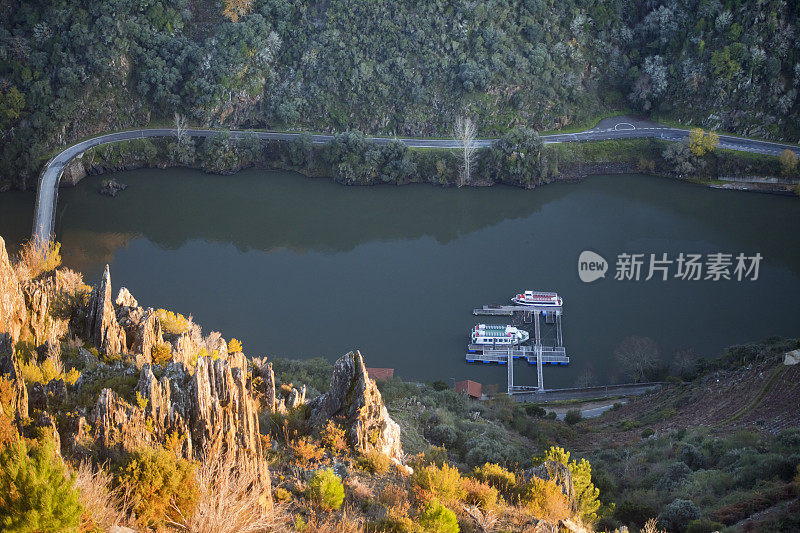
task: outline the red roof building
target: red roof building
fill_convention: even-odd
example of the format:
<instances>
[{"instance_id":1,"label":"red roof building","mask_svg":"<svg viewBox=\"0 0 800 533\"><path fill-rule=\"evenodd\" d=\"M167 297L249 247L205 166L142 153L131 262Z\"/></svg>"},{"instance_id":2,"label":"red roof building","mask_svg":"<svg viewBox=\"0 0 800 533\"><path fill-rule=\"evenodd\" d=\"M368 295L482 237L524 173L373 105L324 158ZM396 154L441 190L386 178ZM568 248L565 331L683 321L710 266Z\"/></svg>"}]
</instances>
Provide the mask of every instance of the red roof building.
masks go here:
<instances>
[{"instance_id":1,"label":"red roof building","mask_svg":"<svg viewBox=\"0 0 800 533\"><path fill-rule=\"evenodd\" d=\"M393 378L394 368L366 368L367 371L370 378L376 380L388 380Z\"/></svg>"},{"instance_id":2,"label":"red roof building","mask_svg":"<svg viewBox=\"0 0 800 533\"><path fill-rule=\"evenodd\" d=\"M470 380L463 380L455 383L455 391L460 393L464 393L471 397L476 399L480 399L482 395L481 388L481 384Z\"/></svg>"}]
</instances>

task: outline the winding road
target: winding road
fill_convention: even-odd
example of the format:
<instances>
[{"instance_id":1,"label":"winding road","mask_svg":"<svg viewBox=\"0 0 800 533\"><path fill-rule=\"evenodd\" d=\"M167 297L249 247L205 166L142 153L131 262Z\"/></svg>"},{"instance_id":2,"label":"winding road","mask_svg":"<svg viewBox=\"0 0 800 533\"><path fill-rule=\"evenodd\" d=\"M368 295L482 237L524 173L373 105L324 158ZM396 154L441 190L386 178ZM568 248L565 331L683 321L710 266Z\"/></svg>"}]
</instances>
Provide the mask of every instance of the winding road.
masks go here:
<instances>
[{"instance_id":1,"label":"winding road","mask_svg":"<svg viewBox=\"0 0 800 533\"><path fill-rule=\"evenodd\" d=\"M54 224L59 184L63 169L76 157L94 146L121 141L141 138L168 137L176 134L174 129L139 129L102 135L85 140L67 148L52 158L47 164L39 180L32 232L33 237L43 242L51 238L54 232ZM689 130L674 128L632 117L621 116L602 120L595 128L582 132L541 135L545 144L556 143L635 138L654 138L669 141L682 141L688 136ZM800 155L800 146L742 138L720 134L719 148L777 156L784 150L789 149ZM460 148L460 141L453 139L398 138L411 148ZM263 140L291 140L297 138L301 133L250 131L231 131L232 138L254 135ZM201 129L185 129L186 133L193 137L208 137L216 134L219 130ZM319 144L326 143L333 139L333 135L312 135L312 142ZM489 147L497 139L479 139L474 142L480 148ZM396 139L385 137L369 137L369 141L382 144Z\"/></svg>"}]
</instances>

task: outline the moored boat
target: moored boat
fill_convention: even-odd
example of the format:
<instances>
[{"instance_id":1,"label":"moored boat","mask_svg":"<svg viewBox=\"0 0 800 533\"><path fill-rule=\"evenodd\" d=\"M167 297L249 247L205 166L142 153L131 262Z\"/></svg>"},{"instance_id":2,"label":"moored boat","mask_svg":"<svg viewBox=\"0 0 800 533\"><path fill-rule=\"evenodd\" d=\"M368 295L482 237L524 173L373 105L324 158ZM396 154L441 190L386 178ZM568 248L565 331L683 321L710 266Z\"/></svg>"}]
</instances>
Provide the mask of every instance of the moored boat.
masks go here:
<instances>
[{"instance_id":1,"label":"moored boat","mask_svg":"<svg viewBox=\"0 0 800 533\"><path fill-rule=\"evenodd\" d=\"M512 302L519 305L551 307L560 307L564 304L562 299L556 292L544 292L527 290L512 298Z\"/></svg>"},{"instance_id":2,"label":"moored boat","mask_svg":"<svg viewBox=\"0 0 800 533\"><path fill-rule=\"evenodd\" d=\"M478 324L473 329L471 333L471 343L479 345L504 346L508 346L520 344L526 342L530 336L528 332L510 325L496 325Z\"/></svg>"}]
</instances>

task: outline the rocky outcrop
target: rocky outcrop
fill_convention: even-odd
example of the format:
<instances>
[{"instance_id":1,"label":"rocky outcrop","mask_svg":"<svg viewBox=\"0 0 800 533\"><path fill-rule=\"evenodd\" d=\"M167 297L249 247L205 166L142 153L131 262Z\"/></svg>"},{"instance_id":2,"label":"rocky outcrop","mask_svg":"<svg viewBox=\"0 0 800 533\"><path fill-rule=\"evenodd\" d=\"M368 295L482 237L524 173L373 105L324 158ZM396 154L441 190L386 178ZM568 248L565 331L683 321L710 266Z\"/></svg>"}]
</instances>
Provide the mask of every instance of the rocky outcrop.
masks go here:
<instances>
[{"instance_id":1,"label":"rocky outcrop","mask_svg":"<svg viewBox=\"0 0 800 533\"><path fill-rule=\"evenodd\" d=\"M11 387L10 410L9 416L13 416L18 421L29 417L29 407L28 392L21 374L19 363L13 351L12 337L8 332L0 334L0 377L11 382ZM4 408L0 404L0 411Z\"/></svg>"},{"instance_id":2,"label":"rocky outcrop","mask_svg":"<svg viewBox=\"0 0 800 533\"><path fill-rule=\"evenodd\" d=\"M145 309L139 306L137 301L125 287L121 288L115 301L117 320L124 330L126 338L128 352L136 355L137 366L141 368L145 364L152 363L152 353L154 347L164 342L161 323L155 311L151 308Z\"/></svg>"},{"instance_id":3,"label":"rocky outcrop","mask_svg":"<svg viewBox=\"0 0 800 533\"><path fill-rule=\"evenodd\" d=\"M568 467L562 463L550 460L548 460L537 466L522 472L521 476L524 480L528 480L534 477L547 481L549 480L555 482L565 495L570 505L570 508L574 513L577 509L577 501L572 474Z\"/></svg>"},{"instance_id":4,"label":"rocky outcrop","mask_svg":"<svg viewBox=\"0 0 800 533\"><path fill-rule=\"evenodd\" d=\"M178 446L176 451L186 458L200 459L223 452L234 453L237 467L256 473L265 485L269 487L268 467L262 451L256 404L253 392L247 382L247 362L243 354L239 353L213 361L207 357L199 357L194 374L183 362L173 362L166 366L160 379L156 378L151 365L147 364L141 370L137 388L140 398L135 406L121 399L112 391L106 388L101 394L92 416L95 442L103 457L111 459L123 452L132 450L139 446L170 441Z\"/></svg>"},{"instance_id":5,"label":"rocky outcrop","mask_svg":"<svg viewBox=\"0 0 800 533\"><path fill-rule=\"evenodd\" d=\"M60 339L69 331L69 318L60 317L58 311L59 299L63 296L64 282L57 272L50 272L37 279L26 281L22 286L28 314L28 324L33 335L34 341L36 345L48 344L52 347L60 344Z\"/></svg>"},{"instance_id":6,"label":"rocky outcrop","mask_svg":"<svg viewBox=\"0 0 800 533\"><path fill-rule=\"evenodd\" d=\"M375 451L401 461L402 455L399 425L390 418L374 381L369 378L360 352L356 351L345 355L334 363L333 373L329 390L309 403L310 416L309 423L313 429L321 429L331 418L345 426L349 443L360 453Z\"/></svg>"},{"instance_id":7,"label":"rocky outcrop","mask_svg":"<svg viewBox=\"0 0 800 533\"><path fill-rule=\"evenodd\" d=\"M253 358L251 362L253 366L253 376L259 378L255 383L254 389L260 402L261 409L265 409L271 412L275 412L276 404L276 395L274 373L272 363L266 361L266 357L262 358Z\"/></svg>"},{"instance_id":8,"label":"rocky outcrop","mask_svg":"<svg viewBox=\"0 0 800 533\"><path fill-rule=\"evenodd\" d=\"M126 190L129 185L121 183L113 179L109 180L104 180L101 185L98 191L100 194L111 197L115 197L122 191Z\"/></svg>"},{"instance_id":9,"label":"rocky outcrop","mask_svg":"<svg viewBox=\"0 0 800 533\"><path fill-rule=\"evenodd\" d=\"M100 284L92 290L87 319L87 331L96 348L103 353L110 354L117 354L127 352L126 332L118 323L111 297L111 284L109 268L107 264Z\"/></svg>"},{"instance_id":10,"label":"rocky outcrop","mask_svg":"<svg viewBox=\"0 0 800 533\"><path fill-rule=\"evenodd\" d=\"M21 286L8 257L4 240L0 236L0 333L9 333L13 344L17 342L27 319L27 312Z\"/></svg>"},{"instance_id":11,"label":"rocky outcrop","mask_svg":"<svg viewBox=\"0 0 800 533\"><path fill-rule=\"evenodd\" d=\"M100 457L114 462L120 459L128 452L145 445L149 444L154 440L147 428L144 413L136 406L132 405L120 397L118 393L111 389L106 388L101 391L92 414L93 437Z\"/></svg>"}]
</instances>

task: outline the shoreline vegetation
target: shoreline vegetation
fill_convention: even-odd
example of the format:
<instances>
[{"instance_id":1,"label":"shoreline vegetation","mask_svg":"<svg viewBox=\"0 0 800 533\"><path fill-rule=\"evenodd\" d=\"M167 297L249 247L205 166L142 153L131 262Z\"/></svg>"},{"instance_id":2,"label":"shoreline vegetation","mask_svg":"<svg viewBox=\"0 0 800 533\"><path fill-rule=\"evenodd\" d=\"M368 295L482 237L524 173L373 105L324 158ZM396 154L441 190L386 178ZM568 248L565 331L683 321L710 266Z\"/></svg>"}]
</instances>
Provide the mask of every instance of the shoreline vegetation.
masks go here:
<instances>
[{"instance_id":1,"label":"shoreline vegetation","mask_svg":"<svg viewBox=\"0 0 800 533\"><path fill-rule=\"evenodd\" d=\"M465 182L461 149L439 148L410 148L398 141L380 145L370 142L359 130L335 134L331 142L323 144L312 143L311 134L303 133L293 140L266 140L245 136L237 139L224 130L211 137L194 139L188 135L127 140L94 147L72 160L64 171L60 186L75 186L84 176L140 168L164 168L181 166L218 174L232 174L247 167L296 171L310 177L325 177L346 185L356 185L425 183L443 186L488 186L498 183L530 188L557 181L578 181L590 175L624 173L644 173L688 181L716 188L731 188L783 194L800 194L800 185L789 178L780 157L711 148L698 155L688 142L675 142L644 138L544 144L537 133L527 128L513 128L490 147L475 149L471 159L470 178ZM796 172L796 166L788 174Z\"/></svg>"}]
</instances>

